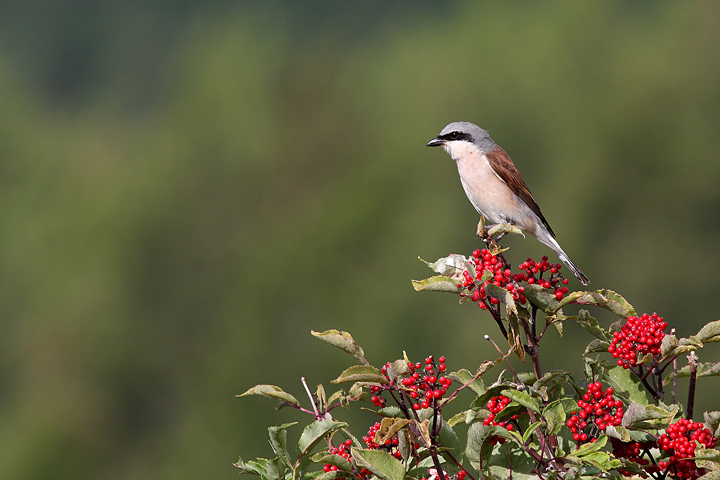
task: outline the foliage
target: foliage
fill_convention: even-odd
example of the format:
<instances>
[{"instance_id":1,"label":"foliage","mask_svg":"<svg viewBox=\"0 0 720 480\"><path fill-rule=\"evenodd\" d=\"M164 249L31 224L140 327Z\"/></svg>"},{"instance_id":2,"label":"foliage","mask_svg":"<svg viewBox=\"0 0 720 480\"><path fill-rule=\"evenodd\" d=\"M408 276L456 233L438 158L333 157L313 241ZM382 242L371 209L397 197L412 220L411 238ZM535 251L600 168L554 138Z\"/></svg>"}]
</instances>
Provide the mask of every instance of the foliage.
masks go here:
<instances>
[{"instance_id":1,"label":"foliage","mask_svg":"<svg viewBox=\"0 0 720 480\"><path fill-rule=\"evenodd\" d=\"M358 363L347 368L331 383L349 385L327 397L322 383L313 395L305 384L312 408L304 408L296 398L273 385L259 385L242 394L270 397L310 415L312 420L304 429L295 448L288 447L287 431L294 423L269 428L270 443L276 457L236 463L241 472L258 475L264 480L334 479L339 478L397 480L407 479L457 480L481 478L494 479L562 479L619 478L636 475L646 478L718 478L720 474L720 450L715 448L720 432L720 412L705 412L703 423L692 421L697 377L718 374L720 364L698 364L696 352L708 343L720 341L720 320L706 324L696 335L680 339L664 333L668 325L657 313L637 315L632 305L619 294L609 290L569 292L560 264L550 264L545 256L539 263L528 258L514 274L492 232L482 238L488 248L474 251L472 256L452 255L427 265L439 275L412 283L417 291L443 291L459 295L462 303L473 301L492 316L506 342L501 348L487 335L500 357L483 361L474 373L466 369L448 372L445 357L427 356L423 362L413 362L405 356L380 368L372 366L349 333L335 330L312 334L351 355ZM576 378L566 370L542 371L539 345L551 325L562 334L562 324L571 321L579 323L591 337L583 355L584 378ZM360 442L348 424L334 419L335 411L369 399L381 420L372 425ZM606 329L584 307L575 315L566 314L564 308L573 305L606 309L620 318ZM691 377L684 413L677 392L677 377L683 373ZM445 407L462 396L469 397L466 409L447 419ZM530 371L518 372L507 361L510 354L531 363ZM488 378L494 367L505 361L508 366L494 380ZM678 361L687 357L687 367L678 368ZM665 394L665 386L672 386L672 395Z\"/></svg>"}]
</instances>

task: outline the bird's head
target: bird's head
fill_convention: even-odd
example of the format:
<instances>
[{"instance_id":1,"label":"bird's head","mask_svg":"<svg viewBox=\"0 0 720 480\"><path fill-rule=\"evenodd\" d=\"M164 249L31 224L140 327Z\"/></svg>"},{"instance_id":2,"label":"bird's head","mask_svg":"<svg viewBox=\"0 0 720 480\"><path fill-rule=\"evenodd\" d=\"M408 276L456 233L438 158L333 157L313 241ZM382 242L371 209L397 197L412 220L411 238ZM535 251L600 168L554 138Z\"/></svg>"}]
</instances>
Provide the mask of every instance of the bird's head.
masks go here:
<instances>
[{"instance_id":1,"label":"bird's head","mask_svg":"<svg viewBox=\"0 0 720 480\"><path fill-rule=\"evenodd\" d=\"M467 122L453 122L445 127L438 136L426 144L430 147L441 146L450 154L453 159L457 159L468 153L473 152L487 153L496 146L487 132L473 123Z\"/></svg>"}]
</instances>

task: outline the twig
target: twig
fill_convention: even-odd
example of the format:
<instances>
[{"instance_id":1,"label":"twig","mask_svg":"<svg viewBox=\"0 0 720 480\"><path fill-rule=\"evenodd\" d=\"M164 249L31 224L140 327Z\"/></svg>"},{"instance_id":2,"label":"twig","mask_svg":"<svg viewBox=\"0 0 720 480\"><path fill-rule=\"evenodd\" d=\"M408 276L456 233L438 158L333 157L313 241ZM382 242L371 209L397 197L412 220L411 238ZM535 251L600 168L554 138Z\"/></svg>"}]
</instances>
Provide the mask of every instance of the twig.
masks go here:
<instances>
[{"instance_id":1,"label":"twig","mask_svg":"<svg viewBox=\"0 0 720 480\"><path fill-rule=\"evenodd\" d=\"M517 384L525 388L525 385L519 377L507 359L504 353L492 339L488 334L483 337L492 344L500 354L513 375L515 379Z\"/></svg>"},{"instance_id":2,"label":"twig","mask_svg":"<svg viewBox=\"0 0 720 480\"><path fill-rule=\"evenodd\" d=\"M687 406L686 419L691 420L693 416L695 393L696 382L697 372L697 362L698 358L695 352L691 352L688 356L688 362L690 369L690 375Z\"/></svg>"},{"instance_id":3,"label":"twig","mask_svg":"<svg viewBox=\"0 0 720 480\"><path fill-rule=\"evenodd\" d=\"M301 381L306 391L311 403L313 407L314 414L318 419L321 415L319 413L313 397L307 385L306 381L304 377L301 377Z\"/></svg>"}]
</instances>

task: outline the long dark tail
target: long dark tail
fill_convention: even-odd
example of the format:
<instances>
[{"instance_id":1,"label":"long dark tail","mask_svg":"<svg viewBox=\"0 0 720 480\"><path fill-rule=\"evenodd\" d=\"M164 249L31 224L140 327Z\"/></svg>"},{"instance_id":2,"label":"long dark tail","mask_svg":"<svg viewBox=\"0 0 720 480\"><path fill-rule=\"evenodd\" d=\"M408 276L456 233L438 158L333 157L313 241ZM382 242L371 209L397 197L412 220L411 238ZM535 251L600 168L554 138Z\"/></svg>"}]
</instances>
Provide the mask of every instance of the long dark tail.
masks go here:
<instances>
[{"instance_id":1,"label":"long dark tail","mask_svg":"<svg viewBox=\"0 0 720 480\"><path fill-rule=\"evenodd\" d=\"M549 247L568 268L583 285L589 285L589 280L587 277L563 250L553 236L548 233L550 232L542 232L542 234L537 236L538 240Z\"/></svg>"}]
</instances>

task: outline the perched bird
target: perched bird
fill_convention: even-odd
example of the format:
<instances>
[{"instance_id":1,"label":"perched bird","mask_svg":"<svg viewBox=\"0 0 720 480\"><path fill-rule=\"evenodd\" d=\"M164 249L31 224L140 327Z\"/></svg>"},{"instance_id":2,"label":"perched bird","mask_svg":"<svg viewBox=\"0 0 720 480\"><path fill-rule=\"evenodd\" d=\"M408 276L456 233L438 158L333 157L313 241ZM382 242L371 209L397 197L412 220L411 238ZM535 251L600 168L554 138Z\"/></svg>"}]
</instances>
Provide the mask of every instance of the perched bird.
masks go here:
<instances>
[{"instance_id":1,"label":"perched bird","mask_svg":"<svg viewBox=\"0 0 720 480\"><path fill-rule=\"evenodd\" d=\"M504 223L511 224L532 235L551 249L572 272L584 286L590 281L563 250L555 239L555 235L517 169L507 153L494 142L486 131L471 122L455 122L446 126L437 137L430 141L427 146L442 146L445 150L456 162L461 182L467 196L477 211L493 224Z\"/></svg>"}]
</instances>

